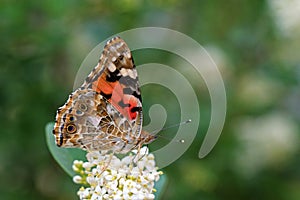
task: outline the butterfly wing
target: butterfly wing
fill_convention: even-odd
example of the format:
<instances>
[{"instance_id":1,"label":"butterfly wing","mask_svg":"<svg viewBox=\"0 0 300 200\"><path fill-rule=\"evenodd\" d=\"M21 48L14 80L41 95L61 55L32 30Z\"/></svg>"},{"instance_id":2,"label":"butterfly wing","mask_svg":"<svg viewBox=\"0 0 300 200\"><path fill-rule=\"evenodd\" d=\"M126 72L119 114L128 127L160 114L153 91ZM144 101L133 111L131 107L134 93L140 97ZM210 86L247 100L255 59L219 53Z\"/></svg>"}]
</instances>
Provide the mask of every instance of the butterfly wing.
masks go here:
<instances>
[{"instance_id":1,"label":"butterfly wing","mask_svg":"<svg viewBox=\"0 0 300 200\"><path fill-rule=\"evenodd\" d=\"M133 60L130 50L125 42L119 37L116 37L108 41L101 56L98 65L94 69L89 75L82 86L83 87L92 89L96 92L102 95L106 99L119 111L130 121L134 120L142 116L140 111L142 110L142 101L140 92L137 72Z\"/></svg>"},{"instance_id":2,"label":"butterfly wing","mask_svg":"<svg viewBox=\"0 0 300 200\"><path fill-rule=\"evenodd\" d=\"M56 123L53 132L56 137L56 142L58 146L71 147L78 147L90 150L111 150L115 152L125 153L131 150L139 141L142 124L142 102L140 93L137 73L130 50L124 41L120 38L116 37L107 42L98 64L88 76L82 86L71 94L66 104L57 111Z\"/></svg>"}]
</instances>

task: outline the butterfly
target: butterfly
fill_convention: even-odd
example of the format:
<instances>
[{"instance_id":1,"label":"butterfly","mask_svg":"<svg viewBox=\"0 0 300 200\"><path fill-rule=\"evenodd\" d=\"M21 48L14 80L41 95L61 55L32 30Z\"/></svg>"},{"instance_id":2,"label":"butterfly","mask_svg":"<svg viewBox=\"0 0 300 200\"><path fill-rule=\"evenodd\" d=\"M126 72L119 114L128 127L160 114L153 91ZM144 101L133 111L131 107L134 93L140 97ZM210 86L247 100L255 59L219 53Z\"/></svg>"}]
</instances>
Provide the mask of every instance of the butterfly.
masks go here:
<instances>
[{"instance_id":1,"label":"butterfly","mask_svg":"<svg viewBox=\"0 0 300 200\"><path fill-rule=\"evenodd\" d=\"M62 147L71 147L80 148L89 151L108 151L125 154L134 149L140 148L143 144L147 144L156 139L156 136L147 132L142 130L143 113L142 112L142 100L139 86L137 70L133 60L131 52L125 41L118 37L114 37L106 43L97 65L90 73L82 85L71 94L65 104L57 110L55 123L53 132L57 146Z\"/></svg>"}]
</instances>

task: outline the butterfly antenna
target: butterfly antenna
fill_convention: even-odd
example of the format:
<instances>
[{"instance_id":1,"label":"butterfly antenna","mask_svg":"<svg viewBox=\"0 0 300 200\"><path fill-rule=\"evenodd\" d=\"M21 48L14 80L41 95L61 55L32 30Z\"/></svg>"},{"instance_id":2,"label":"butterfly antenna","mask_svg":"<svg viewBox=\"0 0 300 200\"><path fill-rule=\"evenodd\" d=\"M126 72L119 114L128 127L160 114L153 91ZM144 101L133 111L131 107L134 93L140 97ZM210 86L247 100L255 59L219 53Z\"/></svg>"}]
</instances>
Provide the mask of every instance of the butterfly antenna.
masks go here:
<instances>
[{"instance_id":1,"label":"butterfly antenna","mask_svg":"<svg viewBox=\"0 0 300 200\"><path fill-rule=\"evenodd\" d=\"M170 129L171 128L180 126L191 122L193 120L189 119L183 122L178 123L173 125L167 126L169 127L163 127L165 128L155 130L150 133L150 134L155 135L159 132L163 131L164 130ZM170 140L170 138L165 137L161 135L157 135L157 137L164 138L162 139ZM185 142L184 139L179 139L181 140L177 140L177 142L183 143Z\"/></svg>"},{"instance_id":2,"label":"butterfly antenna","mask_svg":"<svg viewBox=\"0 0 300 200\"><path fill-rule=\"evenodd\" d=\"M173 125L167 126L169 127L163 127L165 128L155 130L150 133L151 134L155 135L155 134L164 130L170 129L171 128L180 126L184 124L185 124L189 123L193 120L189 119L183 122L178 123Z\"/></svg>"}]
</instances>

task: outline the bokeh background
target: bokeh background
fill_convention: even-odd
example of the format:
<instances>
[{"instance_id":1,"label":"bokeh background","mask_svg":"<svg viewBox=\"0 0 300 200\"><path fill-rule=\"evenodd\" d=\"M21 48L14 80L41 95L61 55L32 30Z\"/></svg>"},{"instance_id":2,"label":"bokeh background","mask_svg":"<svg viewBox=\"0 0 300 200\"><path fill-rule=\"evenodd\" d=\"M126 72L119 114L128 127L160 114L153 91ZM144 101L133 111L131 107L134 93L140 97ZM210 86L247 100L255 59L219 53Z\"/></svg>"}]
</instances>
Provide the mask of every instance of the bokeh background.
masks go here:
<instances>
[{"instance_id":1,"label":"bokeh background","mask_svg":"<svg viewBox=\"0 0 300 200\"><path fill-rule=\"evenodd\" d=\"M54 120L56 109L64 103L72 89L76 73L86 55L100 42L119 32L134 28L146 26L155 26L173 29L188 35L205 47L217 64L224 80L227 94L228 105L226 121L223 132L217 145L208 156L200 160L197 155L209 122L210 114L210 105L209 94L203 80L190 77L192 84L201 92L197 93L201 110L200 128L196 139L186 153L178 161L162 170L169 177L162 199L280 199L287 200L300 199L300 150L299 146L300 96L299 86L300 82L300 3L296 0L283 1L275 0L218 1L176 0L125 0L111 1L107 0L67 1L17 1L1 0L0 5L0 133L0 199L77 199L76 192L79 187L56 163L47 149L45 138L45 125ZM162 97L169 92L164 88L145 86L143 92L145 111L155 102L166 106L177 105L176 100L165 101ZM145 50L133 53L137 65L149 62L157 62L170 65L174 62L174 56L158 51ZM177 123L179 119L178 114L170 114L166 125ZM170 130L165 133L169 138L175 130ZM189 80L188 68L184 73Z\"/></svg>"}]
</instances>

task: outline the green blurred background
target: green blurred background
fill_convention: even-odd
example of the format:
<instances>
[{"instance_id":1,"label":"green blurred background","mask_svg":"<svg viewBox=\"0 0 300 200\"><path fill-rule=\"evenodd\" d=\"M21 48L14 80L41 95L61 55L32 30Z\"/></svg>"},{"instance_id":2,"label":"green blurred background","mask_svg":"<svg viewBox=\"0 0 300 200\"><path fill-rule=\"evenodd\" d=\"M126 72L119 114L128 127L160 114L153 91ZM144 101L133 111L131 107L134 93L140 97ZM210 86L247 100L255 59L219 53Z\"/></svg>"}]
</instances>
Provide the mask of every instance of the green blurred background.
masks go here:
<instances>
[{"instance_id":1,"label":"green blurred background","mask_svg":"<svg viewBox=\"0 0 300 200\"><path fill-rule=\"evenodd\" d=\"M78 188L52 158L46 146L44 128L47 123L54 120L56 109L64 103L72 89L76 73L86 55L100 42L116 33L137 27L154 26L169 28L187 34L206 48L218 66L224 80L227 94L228 106L225 126L220 139L213 151L206 157L200 160L197 155L209 122L210 114L210 106L209 95L202 80L198 89L203 92L198 94L201 111L201 119L199 132L193 144L181 158L163 170L169 180L162 199L296 199L300 199L300 151L299 147L300 95L299 87L300 79L300 4L298 0L282 1L271 0L267 1L253 0L239 1L155 0L150 1L136 0L126 0L110 1L106 0L66 1L18 1L1 0L0 5L0 57L1 61L0 74L0 128L0 199L77 199L76 192ZM137 65L149 62L172 63L172 55L167 60L164 52L138 51L133 53ZM143 91L145 113L160 92L161 88L150 88L146 86ZM175 115L166 122L170 124L178 123L179 116Z\"/></svg>"}]
</instances>

